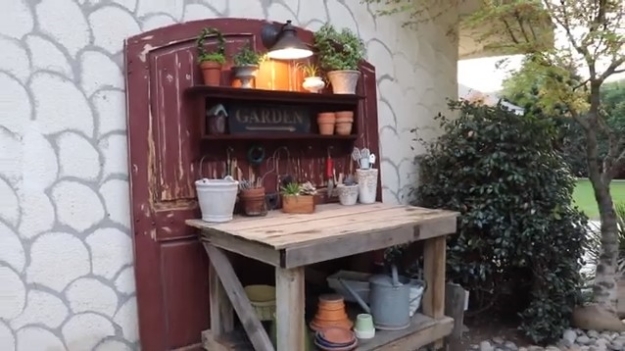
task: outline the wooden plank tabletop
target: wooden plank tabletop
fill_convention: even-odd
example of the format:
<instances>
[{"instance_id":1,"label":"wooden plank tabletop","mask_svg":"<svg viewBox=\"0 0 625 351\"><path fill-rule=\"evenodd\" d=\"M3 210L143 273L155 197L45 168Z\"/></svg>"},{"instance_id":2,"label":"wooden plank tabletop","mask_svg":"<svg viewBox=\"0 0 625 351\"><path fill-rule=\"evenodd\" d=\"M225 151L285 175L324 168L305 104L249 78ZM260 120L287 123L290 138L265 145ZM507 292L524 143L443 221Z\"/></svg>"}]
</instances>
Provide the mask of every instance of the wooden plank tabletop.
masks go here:
<instances>
[{"instance_id":1,"label":"wooden plank tabletop","mask_svg":"<svg viewBox=\"0 0 625 351\"><path fill-rule=\"evenodd\" d=\"M378 231L382 236L386 230L408 226L417 226L421 224L436 224L436 222L455 223L458 213L450 211L429 209L404 205L395 205L377 203L368 205L343 206L336 204L329 204L317 206L316 212L312 214L286 214L279 211L270 211L266 217L237 217L228 223L209 223L198 219L186 220L187 225L203 230L225 234L266 245L276 250L322 243L348 236L370 234ZM450 233L439 233L442 235Z\"/></svg>"}]
</instances>

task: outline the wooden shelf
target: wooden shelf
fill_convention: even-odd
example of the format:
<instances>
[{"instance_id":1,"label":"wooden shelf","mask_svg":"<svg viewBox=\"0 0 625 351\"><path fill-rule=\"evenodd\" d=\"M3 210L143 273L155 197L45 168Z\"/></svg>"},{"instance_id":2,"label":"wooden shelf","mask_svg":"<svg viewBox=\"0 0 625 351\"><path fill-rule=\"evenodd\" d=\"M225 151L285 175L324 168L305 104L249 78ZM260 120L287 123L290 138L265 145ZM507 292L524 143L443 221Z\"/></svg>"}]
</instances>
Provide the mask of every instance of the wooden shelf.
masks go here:
<instances>
[{"instance_id":1,"label":"wooden shelf","mask_svg":"<svg viewBox=\"0 0 625 351\"><path fill-rule=\"evenodd\" d=\"M251 101L256 102L260 101L267 102L301 104L320 104L344 106L354 106L365 97L353 94L320 94L304 92L270 90L237 88L221 86L217 87L211 86L196 86L185 89L185 94L189 96L201 96L209 98L228 100L247 101Z\"/></svg>"},{"instance_id":2,"label":"wooden shelf","mask_svg":"<svg viewBox=\"0 0 625 351\"><path fill-rule=\"evenodd\" d=\"M218 140L225 141L248 140L252 141L257 140L329 140L327 141L336 140L356 140L358 136L356 135L349 135L345 136L341 135L331 135L309 134L285 133L278 134L274 133L268 133L266 134L237 134L229 135L231 134L219 135L206 135L202 136L202 140Z\"/></svg>"},{"instance_id":3,"label":"wooden shelf","mask_svg":"<svg viewBox=\"0 0 625 351\"><path fill-rule=\"evenodd\" d=\"M408 328L397 331L386 331L376 330L376 335L373 339L367 340L360 340L358 346L354 351L362 351L385 350L389 349L396 350L413 350L422 347L450 334L453 327L453 319L449 317L443 317L439 321L418 313L412 317L411 324ZM254 349L243 331L238 329L233 332L224 336L218 343L228 351L250 351ZM203 346L214 346L214 344L205 342Z\"/></svg>"}]
</instances>

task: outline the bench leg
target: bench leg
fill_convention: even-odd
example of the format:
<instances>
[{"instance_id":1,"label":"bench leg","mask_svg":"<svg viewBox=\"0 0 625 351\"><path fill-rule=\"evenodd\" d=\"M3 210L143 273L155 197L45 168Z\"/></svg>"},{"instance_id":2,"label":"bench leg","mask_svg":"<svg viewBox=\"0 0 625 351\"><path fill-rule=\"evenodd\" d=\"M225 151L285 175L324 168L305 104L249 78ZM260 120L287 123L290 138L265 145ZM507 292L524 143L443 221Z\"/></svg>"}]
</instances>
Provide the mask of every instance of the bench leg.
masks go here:
<instances>
[{"instance_id":1,"label":"bench leg","mask_svg":"<svg viewBox=\"0 0 625 351\"><path fill-rule=\"evenodd\" d=\"M423 304L423 310L424 314L435 319L439 319L444 317L445 298L446 238L444 235L436 238L429 239L425 241L424 252L424 277L428 285L427 289L424 295ZM443 338L434 343L434 348L439 349L443 348Z\"/></svg>"},{"instance_id":2,"label":"bench leg","mask_svg":"<svg viewBox=\"0 0 625 351\"><path fill-rule=\"evenodd\" d=\"M305 295L304 279L305 279L304 267L300 267L291 269L285 269L276 267L276 294L277 308L276 312L277 326L277 351L284 351L305 350L304 342L306 329L304 317Z\"/></svg>"}]
</instances>

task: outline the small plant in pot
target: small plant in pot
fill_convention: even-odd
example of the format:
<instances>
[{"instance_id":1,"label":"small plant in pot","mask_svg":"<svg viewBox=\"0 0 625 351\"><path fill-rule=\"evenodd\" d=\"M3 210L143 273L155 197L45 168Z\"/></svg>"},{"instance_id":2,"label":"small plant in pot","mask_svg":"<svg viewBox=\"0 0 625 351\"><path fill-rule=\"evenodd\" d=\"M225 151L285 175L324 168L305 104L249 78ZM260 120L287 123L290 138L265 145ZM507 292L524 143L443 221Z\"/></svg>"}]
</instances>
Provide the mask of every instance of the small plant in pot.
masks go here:
<instances>
[{"instance_id":1,"label":"small plant in pot","mask_svg":"<svg viewBox=\"0 0 625 351\"><path fill-rule=\"evenodd\" d=\"M304 74L304 81L302 85L304 89L312 93L318 93L324 88L326 84L322 78L319 74L319 70L317 66L313 64L308 64L302 65L298 65Z\"/></svg>"},{"instance_id":2,"label":"small plant in pot","mask_svg":"<svg viewBox=\"0 0 625 351\"><path fill-rule=\"evenodd\" d=\"M198 57L198 62L203 76L204 84L211 86L219 86L221 82L221 77L222 67L226 60L225 51L225 40L221 32L214 28L204 28L197 39L196 42ZM205 40L214 35L217 39L216 49L213 51L206 50L205 45Z\"/></svg>"},{"instance_id":3,"label":"small plant in pot","mask_svg":"<svg viewBox=\"0 0 625 351\"><path fill-rule=\"evenodd\" d=\"M363 204L370 204L376 202L378 177L378 169L372 167L376 160L376 156L370 152L368 148L359 149L355 147L352 153L352 160L358 163L359 167L356 171L357 180L359 189L359 202Z\"/></svg>"},{"instance_id":4,"label":"small plant in pot","mask_svg":"<svg viewBox=\"0 0 625 351\"><path fill-rule=\"evenodd\" d=\"M337 190L340 204L346 206L356 205L358 199L359 189L358 184L354 176L350 175L344 180L345 181L337 186Z\"/></svg>"},{"instance_id":5,"label":"small plant in pot","mask_svg":"<svg viewBox=\"0 0 625 351\"><path fill-rule=\"evenodd\" d=\"M246 180L242 180L239 185L240 190L239 197L242 203L244 213L248 216L263 216L267 214L267 209L265 188L262 186L262 182L251 182Z\"/></svg>"},{"instance_id":6,"label":"small plant in pot","mask_svg":"<svg viewBox=\"0 0 625 351\"><path fill-rule=\"evenodd\" d=\"M294 214L307 214L315 212L315 200L314 198L317 192L315 187L309 182L302 184L291 182L281 188L282 202L282 212Z\"/></svg>"},{"instance_id":7,"label":"small plant in pot","mask_svg":"<svg viewBox=\"0 0 625 351\"><path fill-rule=\"evenodd\" d=\"M326 71L335 94L355 94L357 84L361 74L358 70L358 65L365 55L365 49L364 42L354 33L349 28L344 28L339 32L331 25L326 22L314 35L315 46L318 51L320 67Z\"/></svg>"},{"instance_id":8,"label":"small plant in pot","mask_svg":"<svg viewBox=\"0 0 625 351\"><path fill-rule=\"evenodd\" d=\"M241 88L253 88L252 81L255 77L262 57L259 53L252 49L251 44L247 44L240 49L233 57L234 65L233 69L235 77L241 81Z\"/></svg>"}]
</instances>

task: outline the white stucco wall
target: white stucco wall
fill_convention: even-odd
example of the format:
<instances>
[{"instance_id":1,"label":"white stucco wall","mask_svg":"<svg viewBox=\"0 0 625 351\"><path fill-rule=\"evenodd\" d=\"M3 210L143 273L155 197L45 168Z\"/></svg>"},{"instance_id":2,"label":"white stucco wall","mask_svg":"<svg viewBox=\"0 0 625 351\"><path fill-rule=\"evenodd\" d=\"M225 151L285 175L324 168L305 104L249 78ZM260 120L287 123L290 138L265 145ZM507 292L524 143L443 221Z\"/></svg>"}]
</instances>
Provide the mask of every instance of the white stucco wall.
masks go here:
<instances>
[{"instance_id":1,"label":"white stucco wall","mask_svg":"<svg viewBox=\"0 0 625 351\"><path fill-rule=\"evenodd\" d=\"M397 19L383 18L375 19L372 11L355 0L293 0L289 1L249 0L11 0L3 2L0 22L0 351L72 350L123 351L139 348L129 212L125 102L122 51L124 38L148 30L182 21L216 17L266 18L281 21L292 19L295 24L315 30L328 20L339 27L346 26L356 30L367 44L368 60L377 66L382 157L381 162L385 201L400 201L403 193L414 183L414 173L411 128L419 127L428 132L433 114L444 109L446 97L456 97L456 64L457 46L446 36L447 26L424 25L416 31L402 29Z\"/></svg>"}]
</instances>

